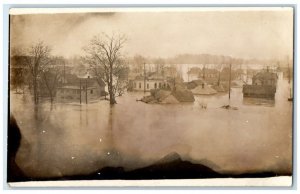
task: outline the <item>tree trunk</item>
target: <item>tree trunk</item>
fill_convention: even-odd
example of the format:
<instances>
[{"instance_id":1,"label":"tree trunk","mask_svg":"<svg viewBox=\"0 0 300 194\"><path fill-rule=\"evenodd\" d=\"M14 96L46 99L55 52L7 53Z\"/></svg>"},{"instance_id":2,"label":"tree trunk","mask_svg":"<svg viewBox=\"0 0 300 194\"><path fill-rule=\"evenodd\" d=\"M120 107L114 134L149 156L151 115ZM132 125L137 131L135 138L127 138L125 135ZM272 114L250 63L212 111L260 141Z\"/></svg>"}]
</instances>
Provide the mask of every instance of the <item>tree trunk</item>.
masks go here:
<instances>
[{"instance_id":1,"label":"tree trunk","mask_svg":"<svg viewBox=\"0 0 300 194\"><path fill-rule=\"evenodd\" d=\"M111 105L116 104L116 102L113 92L110 92L110 103Z\"/></svg>"},{"instance_id":2,"label":"tree trunk","mask_svg":"<svg viewBox=\"0 0 300 194\"><path fill-rule=\"evenodd\" d=\"M113 64L110 64L109 79L109 84L108 86L110 99L110 103L111 105L116 104L115 95L114 96L113 85Z\"/></svg>"},{"instance_id":3,"label":"tree trunk","mask_svg":"<svg viewBox=\"0 0 300 194\"><path fill-rule=\"evenodd\" d=\"M53 102L53 95L51 90L49 93L50 95L50 99L52 105Z\"/></svg>"},{"instance_id":4,"label":"tree trunk","mask_svg":"<svg viewBox=\"0 0 300 194\"><path fill-rule=\"evenodd\" d=\"M37 93L37 81L36 77L34 77L33 88L34 102L36 105L38 102L37 96L38 98Z\"/></svg>"}]
</instances>

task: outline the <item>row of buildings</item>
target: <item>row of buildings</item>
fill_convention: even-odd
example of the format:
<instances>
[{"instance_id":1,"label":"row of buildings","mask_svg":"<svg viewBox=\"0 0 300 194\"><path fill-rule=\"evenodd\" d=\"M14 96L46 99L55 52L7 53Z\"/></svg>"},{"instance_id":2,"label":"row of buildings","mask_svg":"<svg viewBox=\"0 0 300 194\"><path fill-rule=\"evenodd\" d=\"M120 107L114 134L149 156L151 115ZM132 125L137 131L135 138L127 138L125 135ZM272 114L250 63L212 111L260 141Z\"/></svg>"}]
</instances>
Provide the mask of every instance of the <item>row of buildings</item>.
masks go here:
<instances>
[{"instance_id":1,"label":"row of buildings","mask_svg":"<svg viewBox=\"0 0 300 194\"><path fill-rule=\"evenodd\" d=\"M224 68L221 72L215 69L208 69L192 68L188 72L189 76L193 76L190 81L184 82L179 73L175 74L175 76L166 76L158 72L150 72L144 75L138 75L129 80L129 91L150 91L150 96L145 97L142 101L149 103L176 103L188 101L192 103L193 99L191 96L196 95L212 95L221 92L228 92L230 88L237 87L243 88L243 93L244 97L274 98L276 90L276 86L278 77L276 72L271 71L268 69L257 71L248 71L247 74L251 74L250 82L248 82L248 76L241 70L232 70ZM179 96L184 96L187 98L180 99ZM180 93L184 94L186 95L177 95ZM246 79L242 78L246 75Z\"/></svg>"},{"instance_id":2,"label":"row of buildings","mask_svg":"<svg viewBox=\"0 0 300 194\"><path fill-rule=\"evenodd\" d=\"M193 67L187 70L188 80L183 81L182 73L174 66L164 66L163 68L152 71L139 72L131 71L126 75L128 84L126 89L133 92L136 91L148 92L152 90L159 89L167 91L185 90L190 91L195 95L208 94L215 94L219 92L225 92L229 90L228 81L230 79L232 80L231 87L243 87L243 85L248 85L247 80L243 84L242 77L246 74L241 69L231 70L228 68L224 68L220 70L212 68L205 68ZM74 73L69 65L62 64L55 67L60 69L60 73L55 83L53 81L51 87L53 91L49 91L49 83L46 83L41 80L38 86L39 92L39 96L48 97L50 92L55 96L57 101L72 101L84 103L99 99L101 97L106 96L105 85L103 80L93 76L82 67L80 68L80 73ZM21 64L24 57L21 56L12 58L11 63L11 76L12 86L17 85L24 82L27 78L25 73L29 71L23 68L27 67ZM247 77L253 77L252 85L273 85L278 80L274 80L274 77L263 74L263 75L247 69ZM244 87L245 95L249 95L251 86ZM50 80L57 75L52 74L50 70L47 80ZM28 84L30 89L30 81Z\"/></svg>"}]
</instances>

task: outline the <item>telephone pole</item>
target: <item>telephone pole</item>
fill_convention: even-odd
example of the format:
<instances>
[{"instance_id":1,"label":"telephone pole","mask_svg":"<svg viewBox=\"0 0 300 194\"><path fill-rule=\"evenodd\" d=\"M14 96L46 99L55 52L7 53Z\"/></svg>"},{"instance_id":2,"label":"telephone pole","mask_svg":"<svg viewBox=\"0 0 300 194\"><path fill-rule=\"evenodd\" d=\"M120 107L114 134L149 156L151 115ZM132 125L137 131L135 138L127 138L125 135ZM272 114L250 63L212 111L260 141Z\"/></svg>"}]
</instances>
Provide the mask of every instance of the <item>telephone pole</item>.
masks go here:
<instances>
[{"instance_id":1,"label":"telephone pole","mask_svg":"<svg viewBox=\"0 0 300 194\"><path fill-rule=\"evenodd\" d=\"M87 90L88 92L87 87L87 77L85 81L86 97L86 104L88 103L87 94Z\"/></svg>"},{"instance_id":2,"label":"telephone pole","mask_svg":"<svg viewBox=\"0 0 300 194\"><path fill-rule=\"evenodd\" d=\"M63 79L64 81L63 82L65 83L65 62L63 62L64 67L63 74L64 78Z\"/></svg>"}]
</instances>

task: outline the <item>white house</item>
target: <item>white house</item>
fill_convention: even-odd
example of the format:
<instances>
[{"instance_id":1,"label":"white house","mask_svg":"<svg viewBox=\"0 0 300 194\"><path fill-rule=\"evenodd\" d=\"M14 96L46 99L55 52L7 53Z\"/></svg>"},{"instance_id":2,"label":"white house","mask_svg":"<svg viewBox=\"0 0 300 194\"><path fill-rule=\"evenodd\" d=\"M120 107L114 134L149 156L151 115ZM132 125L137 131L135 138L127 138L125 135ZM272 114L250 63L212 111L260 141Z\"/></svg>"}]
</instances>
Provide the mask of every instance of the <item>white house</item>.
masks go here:
<instances>
[{"instance_id":1,"label":"white house","mask_svg":"<svg viewBox=\"0 0 300 194\"><path fill-rule=\"evenodd\" d=\"M152 89L156 89L168 87L165 79L162 75L156 73L152 73L146 77L146 80L144 76L136 76L135 79L131 80L130 81L130 90L133 91L144 91L145 88L145 91L149 91Z\"/></svg>"}]
</instances>

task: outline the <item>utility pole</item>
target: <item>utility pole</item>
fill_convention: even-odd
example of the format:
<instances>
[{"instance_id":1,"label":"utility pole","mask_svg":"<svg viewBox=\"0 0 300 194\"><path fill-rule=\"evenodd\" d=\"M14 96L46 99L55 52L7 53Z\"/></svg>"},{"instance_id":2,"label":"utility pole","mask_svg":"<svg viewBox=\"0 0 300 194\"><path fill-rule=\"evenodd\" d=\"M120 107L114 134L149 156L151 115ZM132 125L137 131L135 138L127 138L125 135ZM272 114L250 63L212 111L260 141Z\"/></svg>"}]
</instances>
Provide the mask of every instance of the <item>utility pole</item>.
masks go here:
<instances>
[{"instance_id":1,"label":"utility pole","mask_svg":"<svg viewBox=\"0 0 300 194\"><path fill-rule=\"evenodd\" d=\"M81 79L79 79L80 81L80 90L79 88L80 94L80 105L81 103Z\"/></svg>"},{"instance_id":2,"label":"utility pole","mask_svg":"<svg viewBox=\"0 0 300 194\"><path fill-rule=\"evenodd\" d=\"M65 82L65 62L63 62L64 68L64 76L63 74L64 78L64 84Z\"/></svg>"},{"instance_id":3,"label":"utility pole","mask_svg":"<svg viewBox=\"0 0 300 194\"><path fill-rule=\"evenodd\" d=\"M88 92L87 87L87 80L86 78L85 82L86 96L86 104L88 103L87 94L87 90Z\"/></svg>"},{"instance_id":4,"label":"utility pole","mask_svg":"<svg viewBox=\"0 0 300 194\"><path fill-rule=\"evenodd\" d=\"M146 92L146 75L145 62L144 64L144 96Z\"/></svg>"},{"instance_id":5,"label":"utility pole","mask_svg":"<svg viewBox=\"0 0 300 194\"><path fill-rule=\"evenodd\" d=\"M229 98L230 100L231 88L231 64L230 62L229 75Z\"/></svg>"}]
</instances>

